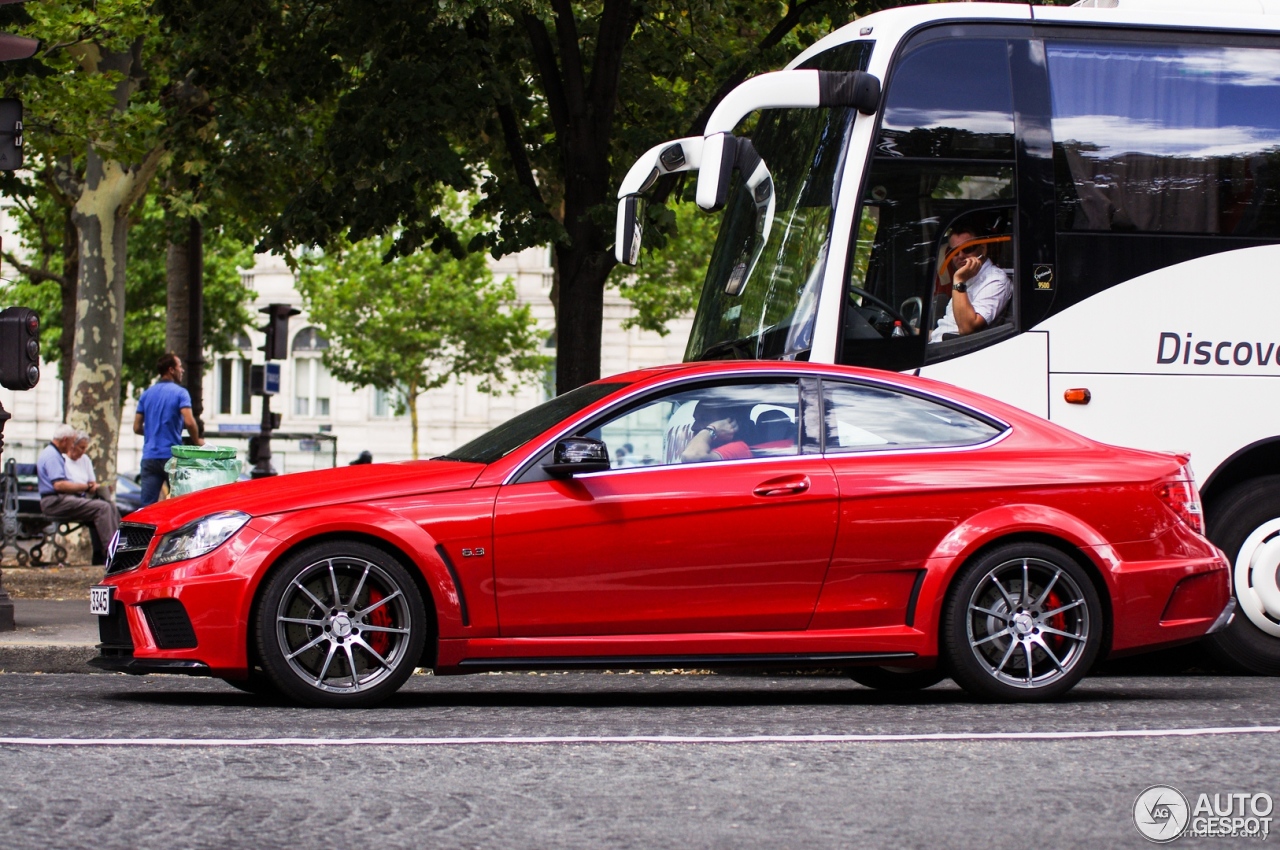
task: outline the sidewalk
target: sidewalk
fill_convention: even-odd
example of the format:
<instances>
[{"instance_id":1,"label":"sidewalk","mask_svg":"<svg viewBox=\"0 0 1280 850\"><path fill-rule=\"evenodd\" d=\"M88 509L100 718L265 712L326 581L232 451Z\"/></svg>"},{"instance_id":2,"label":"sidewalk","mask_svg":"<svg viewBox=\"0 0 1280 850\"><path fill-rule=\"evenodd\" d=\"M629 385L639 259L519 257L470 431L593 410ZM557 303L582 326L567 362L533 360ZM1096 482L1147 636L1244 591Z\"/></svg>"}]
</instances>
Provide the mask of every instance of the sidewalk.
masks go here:
<instances>
[{"instance_id":1,"label":"sidewalk","mask_svg":"<svg viewBox=\"0 0 1280 850\"><path fill-rule=\"evenodd\" d=\"M99 641L97 617L90 614L88 600L13 599L16 632L0 632L0 672L87 673L103 672L87 666L87 661L97 655L96 645Z\"/></svg>"}]
</instances>

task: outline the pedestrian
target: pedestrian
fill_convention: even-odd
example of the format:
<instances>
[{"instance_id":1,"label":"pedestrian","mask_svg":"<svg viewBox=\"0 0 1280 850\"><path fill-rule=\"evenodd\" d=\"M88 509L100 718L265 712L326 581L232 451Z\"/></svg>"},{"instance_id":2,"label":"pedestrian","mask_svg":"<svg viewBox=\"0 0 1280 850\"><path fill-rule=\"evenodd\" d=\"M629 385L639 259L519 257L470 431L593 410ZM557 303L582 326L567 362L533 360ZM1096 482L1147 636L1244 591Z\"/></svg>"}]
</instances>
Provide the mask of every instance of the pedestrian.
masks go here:
<instances>
[{"instance_id":1,"label":"pedestrian","mask_svg":"<svg viewBox=\"0 0 1280 850\"><path fill-rule=\"evenodd\" d=\"M349 462L349 465L373 464L373 460L371 452L367 450L362 450L356 458Z\"/></svg>"},{"instance_id":2,"label":"pedestrian","mask_svg":"<svg viewBox=\"0 0 1280 850\"><path fill-rule=\"evenodd\" d=\"M165 464L172 456L172 446L181 444L184 424L195 445L200 446L204 443L193 415L190 394L181 384L185 376L185 370L181 358L172 351L159 358L156 365L158 380L142 394L138 402L133 427L134 433L144 437L141 465L141 507L158 502L162 486L169 482Z\"/></svg>"},{"instance_id":3,"label":"pedestrian","mask_svg":"<svg viewBox=\"0 0 1280 850\"><path fill-rule=\"evenodd\" d=\"M119 528L120 516L114 504L106 500L87 498L91 489L96 489L96 485L73 481L68 477L64 453L70 452L76 442L77 430L63 423L55 428L50 444L40 454L37 461L38 487L41 513L55 520L75 520L89 523L94 537L94 562L103 563L102 555Z\"/></svg>"},{"instance_id":4,"label":"pedestrian","mask_svg":"<svg viewBox=\"0 0 1280 850\"><path fill-rule=\"evenodd\" d=\"M95 471L91 460L87 455L87 450L90 440L90 435L81 429L74 433L72 446L64 455L64 459L68 480L89 485L86 496L95 497L99 495Z\"/></svg>"}]
</instances>

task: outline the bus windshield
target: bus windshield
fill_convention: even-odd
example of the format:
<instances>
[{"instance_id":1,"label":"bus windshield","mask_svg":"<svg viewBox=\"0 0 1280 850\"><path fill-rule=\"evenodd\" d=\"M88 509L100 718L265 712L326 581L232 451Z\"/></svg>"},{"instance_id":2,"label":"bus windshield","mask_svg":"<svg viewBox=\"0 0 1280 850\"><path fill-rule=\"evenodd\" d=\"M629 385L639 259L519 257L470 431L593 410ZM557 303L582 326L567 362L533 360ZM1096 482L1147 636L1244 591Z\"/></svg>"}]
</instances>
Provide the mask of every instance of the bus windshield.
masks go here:
<instances>
[{"instance_id":1,"label":"bus windshield","mask_svg":"<svg viewBox=\"0 0 1280 850\"><path fill-rule=\"evenodd\" d=\"M791 358L810 348L819 290L825 267L833 213L856 111L844 107L763 111L750 139L769 171L775 198L773 221L767 225L761 218L767 213L739 173L734 176L715 247L712 252L685 360ZM861 42L841 45L802 63L799 67L842 71L865 70L873 44Z\"/></svg>"}]
</instances>

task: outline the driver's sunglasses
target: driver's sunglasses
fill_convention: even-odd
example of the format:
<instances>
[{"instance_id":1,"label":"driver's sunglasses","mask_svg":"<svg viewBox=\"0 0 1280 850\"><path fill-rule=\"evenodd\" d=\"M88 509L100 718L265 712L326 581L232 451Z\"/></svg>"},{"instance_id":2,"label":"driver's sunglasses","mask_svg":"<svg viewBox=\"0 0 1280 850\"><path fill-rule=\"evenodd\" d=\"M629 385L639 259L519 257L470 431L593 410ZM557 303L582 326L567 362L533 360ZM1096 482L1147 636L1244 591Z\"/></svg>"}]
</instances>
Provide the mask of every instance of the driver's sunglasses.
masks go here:
<instances>
[{"instance_id":1,"label":"driver's sunglasses","mask_svg":"<svg viewBox=\"0 0 1280 850\"><path fill-rule=\"evenodd\" d=\"M982 246L981 244L968 244L956 249L954 253L958 256L973 256L977 255L981 252Z\"/></svg>"}]
</instances>

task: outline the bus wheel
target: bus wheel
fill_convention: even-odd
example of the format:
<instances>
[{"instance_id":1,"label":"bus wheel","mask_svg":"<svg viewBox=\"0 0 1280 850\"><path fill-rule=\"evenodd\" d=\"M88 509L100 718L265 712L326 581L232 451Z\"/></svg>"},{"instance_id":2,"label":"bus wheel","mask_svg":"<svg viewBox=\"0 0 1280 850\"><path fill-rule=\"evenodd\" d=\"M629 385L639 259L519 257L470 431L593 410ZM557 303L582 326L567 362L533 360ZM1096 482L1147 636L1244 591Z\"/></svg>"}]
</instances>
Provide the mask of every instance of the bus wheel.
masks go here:
<instances>
[{"instance_id":1,"label":"bus wheel","mask_svg":"<svg viewBox=\"0 0 1280 850\"><path fill-rule=\"evenodd\" d=\"M1280 676L1280 590L1277 572L1280 568L1280 476L1264 476L1244 483L1230 490L1215 504L1208 526L1208 537L1225 552L1232 563L1233 587L1238 607L1232 622L1220 632L1206 638L1209 651L1216 661L1236 672Z\"/></svg>"}]
</instances>

